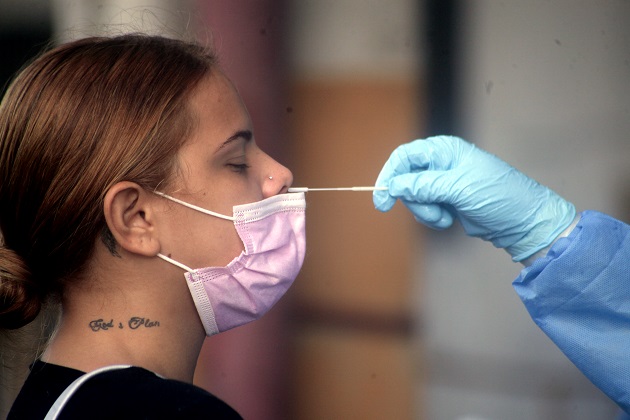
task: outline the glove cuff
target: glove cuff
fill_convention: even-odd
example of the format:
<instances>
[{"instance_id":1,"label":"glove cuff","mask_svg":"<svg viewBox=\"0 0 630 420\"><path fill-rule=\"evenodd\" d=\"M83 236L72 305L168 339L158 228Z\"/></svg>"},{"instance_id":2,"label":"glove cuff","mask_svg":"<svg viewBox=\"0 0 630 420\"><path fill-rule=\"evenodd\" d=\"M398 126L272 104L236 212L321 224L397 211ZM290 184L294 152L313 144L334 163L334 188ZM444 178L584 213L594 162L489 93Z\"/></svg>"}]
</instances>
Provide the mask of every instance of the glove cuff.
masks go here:
<instances>
[{"instance_id":1,"label":"glove cuff","mask_svg":"<svg viewBox=\"0 0 630 420\"><path fill-rule=\"evenodd\" d=\"M555 243L560 239L569 236L569 235L577 225L581 218L581 214L577 214L573 221L568 228L561 233L546 247L538 251L532 255L520 261L524 266L529 266L533 264L536 259L541 258L546 256L548 252Z\"/></svg>"},{"instance_id":2,"label":"glove cuff","mask_svg":"<svg viewBox=\"0 0 630 420\"><path fill-rule=\"evenodd\" d=\"M579 220L579 216L573 204L564 201L565 210L559 223L557 222L556 228L552 230L543 237L538 237L540 234L533 229L521 240L514 245L505 249L511 255L514 262L522 262L527 265L527 261L533 262L537 258L545 255L549 248L559 239L564 236L567 236Z\"/></svg>"}]
</instances>

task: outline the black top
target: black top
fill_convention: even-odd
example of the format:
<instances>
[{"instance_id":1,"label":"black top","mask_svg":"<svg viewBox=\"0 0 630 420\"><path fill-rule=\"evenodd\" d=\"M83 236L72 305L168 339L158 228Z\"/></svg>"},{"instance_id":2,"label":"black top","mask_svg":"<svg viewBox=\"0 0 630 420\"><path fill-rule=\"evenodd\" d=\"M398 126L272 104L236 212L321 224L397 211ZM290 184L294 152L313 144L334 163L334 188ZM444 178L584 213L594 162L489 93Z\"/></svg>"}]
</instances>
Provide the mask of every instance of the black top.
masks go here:
<instances>
[{"instance_id":1,"label":"black top","mask_svg":"<svg viewBox=\"0 0 630 420\"><path fill-rule=\"evenodd\" d=\"M142 368L133 367L125 369L115 370L96 375L79 387L69 400L59 415L59 420L68 419L241 419L237 412L221 400L202 389L188 383L160 378L152 372ZM80 377L84 372L62 366L36 361L6 420L43 419L60 394L76 379Z\"/></svg>"}]
</instances>

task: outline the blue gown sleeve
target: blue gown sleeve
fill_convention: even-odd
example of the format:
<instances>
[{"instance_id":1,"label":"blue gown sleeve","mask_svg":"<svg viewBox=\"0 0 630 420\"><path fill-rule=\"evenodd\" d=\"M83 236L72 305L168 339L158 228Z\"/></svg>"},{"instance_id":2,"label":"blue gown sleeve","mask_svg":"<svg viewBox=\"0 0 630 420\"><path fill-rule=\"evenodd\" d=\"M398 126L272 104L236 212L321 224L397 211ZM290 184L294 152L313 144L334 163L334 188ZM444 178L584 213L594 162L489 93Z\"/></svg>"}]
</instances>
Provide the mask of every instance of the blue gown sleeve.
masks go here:
<instances>
[{"instance_id":1,"label":"blue gown sleeve","mask_svg":"<svg viewBox=\"0 0 630 420\"><path fill-rule=\"evenodd\" d=\"M557 241L545 256L524 269L513 285L534 321L581 371L599 388L622 408L626 413L630 413L630 226L613 218L598 212L585 211L575 229L568 236Z\"/></svg>"}]
</instances>

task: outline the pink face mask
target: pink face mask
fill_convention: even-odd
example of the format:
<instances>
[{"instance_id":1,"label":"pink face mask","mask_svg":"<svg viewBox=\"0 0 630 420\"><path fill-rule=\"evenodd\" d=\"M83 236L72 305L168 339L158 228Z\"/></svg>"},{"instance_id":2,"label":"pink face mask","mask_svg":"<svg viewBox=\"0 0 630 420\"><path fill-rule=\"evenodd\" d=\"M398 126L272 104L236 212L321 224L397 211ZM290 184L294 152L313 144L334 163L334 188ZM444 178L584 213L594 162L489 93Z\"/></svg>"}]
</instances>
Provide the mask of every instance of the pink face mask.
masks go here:
<instances>
[{"instance_id":1,"label":"pink face mask","mask_svg":"<svg viewBox=\"0 0 630 420\"><path fill-rule=\"evenodd\" d=\"M203 325L208 336L248 323L261 317L281 298L291 285L301 268L305 254L305 200L304 193L281 194L256 202L233 207L233 217L220 214L190 204L164 194L157 192L161 196L195 210L217 217L233 221L238 234L243 242L245 250L225 267L212 267L192 269L162 254L157 254L160 258L186 270L185 277Z\"/></svg>"}]
</instances>

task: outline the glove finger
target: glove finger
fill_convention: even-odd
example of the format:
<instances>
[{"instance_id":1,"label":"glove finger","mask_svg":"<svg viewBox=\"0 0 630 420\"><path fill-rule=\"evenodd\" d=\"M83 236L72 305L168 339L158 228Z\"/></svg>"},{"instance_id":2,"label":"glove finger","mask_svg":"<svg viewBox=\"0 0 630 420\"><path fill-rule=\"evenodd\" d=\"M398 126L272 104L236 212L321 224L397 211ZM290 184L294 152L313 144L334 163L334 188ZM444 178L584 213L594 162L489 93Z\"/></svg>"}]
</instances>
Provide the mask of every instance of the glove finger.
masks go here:
<instances>
[{"instance_id":1,"label":"glove finger","mask_svg":"<svg viewBox=\"0 0 630 420\"><path fill-rule=\"evenodd\" d=\"M400 175L409 173L413 171L415 167L409 159L407 150L409 146L407 143L396 148L385 163L379 174L374 186L388 186L392 178ZM373 191L373 199L374 205L377 210L385 212L390 210L396 202L396 198L391 196L387 191Z\"/></svg>"},{"instance_id":2,"label":"glove finger","mask_svg":"<svg viewBox=\"0 0 630 420\"><path fill-rule=\"evenodd\" d=\"M384 165L377 179L376 185L387 185L390 179L397 176L421 171L429 169L434 170L444 170L451 169L459 160L464 152L475 148L474 146L457 137L445 136L435 136L424 139L420 139L398 146L392 153Z\"/></svg>"},{"instance_id":3,"label":"glove finger","mask_svg":"<svg viewBox=\"0 0 630 420\"><path fill-rule=\"evenodd\" d=\"M382 212L386 212L390 210L396 202L396 198L390 196L388 191L381 191L375 190L377 191L373 191L373 202L376 209ZM378 182L376 185L379 186Z\"/></svg>"},{"instance_id":4,"label":"glove finger","mask_svg":"<svg viewBox=\"0 0 630 420\"><path fill-rule=\"evenodd\" d=\"M428 152L432 149L430 140L419 139L399 146L393 151L384 166L378 179L385 182L392 177L412 172L416 172L427 168L430 162L429 156Z\"/></svg>"},{"instance_id":5,"label":"glove finger","mask_svg":"<svg viewBox=\"0 0 630 420\"><path fill-rule=\"evenodd\" d=\"M398 146L392 153L384 165L375 182L375 186L390 186L390 191L374 191L373 198L375 209L382 211L389 211L393 206L397 198L404 197L410 201L419 201L414 198L414 192L408 191L406 195L399 192L406 188L398 183L396 191L392 192L391 181L400 177L413 176L429 169L450 169L458 160L462 150L475 147L457 137L443 136L437 136L426 139L422 139ZM407 181L400 181L403 185Z\"/></svg>"},{"instance_id":6,"label":"glove finger","mask_svg":"<svg viewBox=\"0 0 630 420\"><path fill-rule=\"evenodd\" d=\"M476 148L473 145L457 137L451 136L434 136L423 140L416 140L410 143L405 144L396 149L390 159L393 164L398 163L393 169L396 175L399 175L410 172L416 172L424 170L448 170L458 165L463 157Z\"/></svg>"},{"instance_id":7,"label":"glove finger","mask_svg":"<svg viewBox=\"0 0 630 420\"><path fill-rule=\"evenodd\" d=\"M426 168L430 164L427 158L428 154L424 152L425 148L431 149L429 140L416 140L412 142L398 146L392 153L384 165L379 174L375 183L376 186L389 186L390 181L394 178L399 176L416 172ZM390 210L395 203L396 199L387 191L374 191L373 196L374 205L377 210L385 212Z\"/></svg>"},{"instance_id":8,"label":"glove finger","mask_svg":"<svg viewBox=\"0 0 630 420\"><path fill-rule=\"evenodd\" d=\"M406 201L424 204L455 204L452 202L459 193L453 190L453 186L447 172L437 171L424 171L419 173L400 175L390 180L388 194L393 197L401 199Z\"/></svg>"},{"instance_id":9,"label":"glove finger","mask_svg":"<svg viewBox=\"0 0 630 420\"><path fill-rule=\"evenodd\" d=\"M392 177L401 175L418 171L424 169L428 166L426 155L423 151L426 140L415 140L413 142L401 145L396 148L385 163L379 174L375 185L380 186L387 186Z\"/></svg>"},{"instance_id":10,"label":"glove finger","mask_svg":"<svg viewBox=\"0 0 630 420\"><path fill-rule=\"evenodd\" d=\"M403 204L412 212L416 220L417 221L427 226L437 230L442 230L451 226L454 220L453 215L445 208L436 204L424 204L402 200Z\"/></svg>"}]
</instances>

